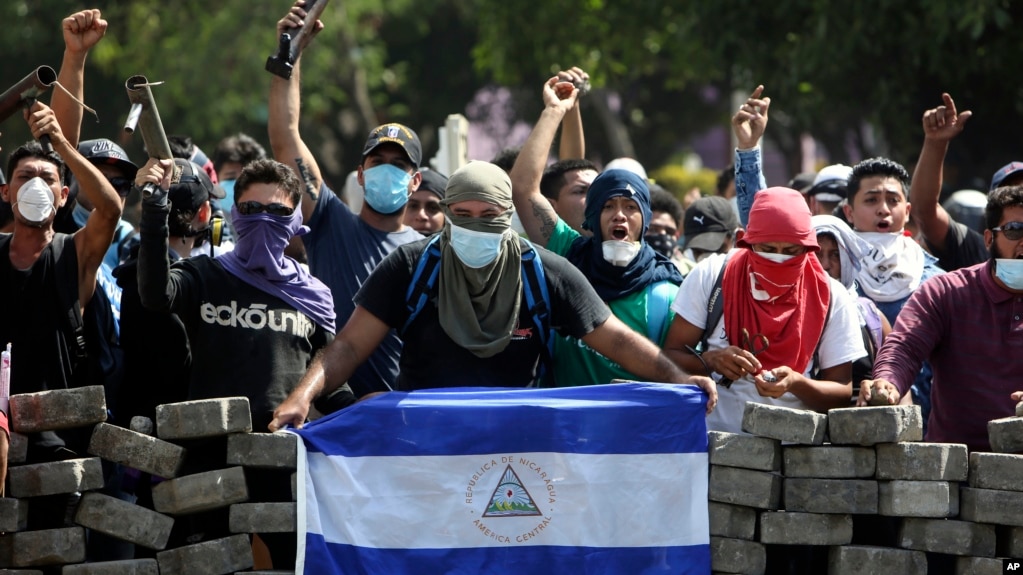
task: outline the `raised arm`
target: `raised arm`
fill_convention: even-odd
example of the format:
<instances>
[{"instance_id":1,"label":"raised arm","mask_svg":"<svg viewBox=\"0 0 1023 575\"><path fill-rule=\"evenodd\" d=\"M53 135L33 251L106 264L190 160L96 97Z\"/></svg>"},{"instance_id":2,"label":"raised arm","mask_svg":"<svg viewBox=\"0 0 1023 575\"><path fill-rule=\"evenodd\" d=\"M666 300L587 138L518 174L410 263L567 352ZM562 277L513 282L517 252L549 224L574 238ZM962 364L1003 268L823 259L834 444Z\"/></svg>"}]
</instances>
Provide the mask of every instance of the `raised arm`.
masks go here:
<instances>
[{"instance_id":1,"label":"raised arm","mask_svg":"<svg viewBox=\"0 0 1023 575\"><path fill-rule=\"evenodd\" d=\"M606 357L616 362L629 372L647 381L690 384L700 386L708 395L707 414L713 410L717 402L717 392L715 384L709 377L690 375L681 369L653 343L627 326L612 314L606 321L582 338L586 344Z\"/></svg>"},{"instance_id":2,"label":"raised arm","mask_svg":"<svg viewBox=\"0 0 1023 575\"><path fill-rule=\"evenodd\" d=\"M319 397L325 397L345 383L357 367L362 364L379 345L390 330L387 324L358 304L349 320L337 336L314 360L305 374L292 392L275 410L273 419L269 425L270 431L276 431L286 425L301 428L307 417L311 403Z\"/></svg>"},{"instance_id":3,"label":"raised arm","mask_svg":"<svg viewBox=\"0 0 1023 575\"><path fill-rule=\"evenodd\" d=\"M735 183L740 222L745 227L748 223L748 216L756 193L767 186L762 172L760 150L759 146L768 122L768 113L771 101L770 97L762 97L764 86L759 84L732 118L731 123L737 142L735 154Z\"/></svg>"},{"instance_id":4,"label":"raised arm","mask_svg":"<svg viewBox=\"0 0 1023 575\"><path fill-rule=\"evenodd\" d=\"M148 184L154 184L161 190L148 196L143 193L140 227L140 243L138 256L137 281L140 299L146 308L168 312L171 308L172 291L169 287L169 275L168 247L169 235L168 218L170 211L168 195L173 166L172 160L151 159L136 174L135 185L140 188Z\"/></svg>"},{"instance_id":5,"label":"raised arm","mask_svg":"<svg viewBox=\"0 0 1023 575\"><path fill-rule=\"evenodd\" d=\"M922 122L925 137L919 158L913 173L909 199L912 206L912 213L924 237L933 249L943 250L950 223L949 214L938 204L943 178L943 164L950 141L960 133L973 112L967 111L957 114L954 102L949 94L943 93L943 105L924 112Z\"/></svg>"},{"instance_id":6,"label":"raised arm","mask_svg":"<svg viewBox=\"0 0 1023 575\"><path fill-rule=\"evenodd\" d=\"M109 23L101 18L100 9L91 9L74 13L62 21L62 30L65 43L65 49L58 79L59 84L79 101L84 101L84 67L89 50L103 38ZM80 128L83 112L83 108L58 86L53 92L51 105L63 132L72 147L76 147L79 142Z\"/></svg>"},{"instance_id":7,"label":"raised arm","mask_svg":"<svg viewBox=\"0 0 1023 575\"><path fill-rule=\"evenodd\" d=\"M570 82L580 90L574 106L566 113L562 121L562 130L559 145L558 160L585 159L585 139L580 109L581 105L581 99L585 92L581 87L589 84L589 74L577 67L572 67L570 70L558 72L558 80Z\"/></svg>"},{"instance_id":8,"label":"raised arm","mask_svg":"<svg viewBox=\"0 0 1023 575\"><path fill-rule=\"evenodd\" d=\"M549 79L543 87L544 110L523 146L510 173L513 190L513 201L523 227L531 241L545 247L559 218L550 203L540 190L540 183L552 143L558 127L565 115L575 104L579 92L570 82L562 81L556 76Z\"/></svg>"},{"instance_id":9,"label":"raised arm","mask_svg":"<svg viewBox=\"0 0 1023 575\"><path fill-rule=\"evenodd\" d=\"M301 50L294 64L291 79L285 79L272 74L268 110L268 132L273 155L276 160L289 165L299 175L296 159L301 159L309 171L313 185L305 189L307 197L300 203L304 220L308 221L312 216L321 188L322 178L320 170L311 152L301 138L299 131L300 107L300 76ZM276 24L277 38L286 30L304 25L306 15L305 0L297 0L286 15ZM303 49L316 34L323 29L323 23L319 19L307 34L303 35Z\"/></svg>"}]
</instances>

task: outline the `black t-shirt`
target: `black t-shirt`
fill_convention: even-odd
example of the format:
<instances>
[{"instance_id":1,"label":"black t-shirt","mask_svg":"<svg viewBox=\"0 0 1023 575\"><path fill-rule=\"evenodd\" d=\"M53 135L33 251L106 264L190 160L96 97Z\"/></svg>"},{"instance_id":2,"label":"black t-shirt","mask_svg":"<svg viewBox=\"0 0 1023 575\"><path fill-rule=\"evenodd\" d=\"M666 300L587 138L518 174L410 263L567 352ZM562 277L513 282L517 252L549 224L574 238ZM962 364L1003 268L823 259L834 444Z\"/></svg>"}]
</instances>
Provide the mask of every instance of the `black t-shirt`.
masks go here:
<instances>
[{"instance_id":1,"label":"black t-shirt","mask_svg":"<svg viewBox=\"0 0 1023 575\"><path fill-rule=\"evenodd\" d=\"M927 241L927 247L933 255L939 258L938 265L947 272L974 265L984 262L990 257L982 235L970 228L950 218L948 231L945 240L943 249L936 249L933 244Z\"/></svg>"},{"instance_id":2,"label":"black t-shirt","mask_svg":"<svg viewBox=\"0 0 1023 575\"><path fill-rule=\"evenodd\" d=\"M405 391L441 387L525 387L534 381L542 348L523 293L518 322L508 346L501 352L489 358L480 358L451 340L441 326L436 305L437 285L429 293L429 300L402 336L403 343L397 389ZM552 327L563 335L580 338L607 320L611 311L596 294L581 272L562 257L536 246L537 254L543 265L550 301ZM380 263L355 296L355 302L390 326L400 330L409 317L406 301L406 294L419 259L429 239L400 246Z\"/></svg>"},{"instance_id":3,"label":"black t-shirt","mask_svg":"<svg viewBox=\"0 0 1023 575\"><path fill-rule=\"evenodd\" d=\"M177 314L186 327L192 355L191 375L188 396L189 400L239 396L249 397L254 431L265 431L275 409L294 388L303 375L316 352L332 340L333 336L302 313L279 298L252 286L225 270L219 262L206 255L178 261L171 266L168 284L169 310Z\"/></svg>"}]
</instances>

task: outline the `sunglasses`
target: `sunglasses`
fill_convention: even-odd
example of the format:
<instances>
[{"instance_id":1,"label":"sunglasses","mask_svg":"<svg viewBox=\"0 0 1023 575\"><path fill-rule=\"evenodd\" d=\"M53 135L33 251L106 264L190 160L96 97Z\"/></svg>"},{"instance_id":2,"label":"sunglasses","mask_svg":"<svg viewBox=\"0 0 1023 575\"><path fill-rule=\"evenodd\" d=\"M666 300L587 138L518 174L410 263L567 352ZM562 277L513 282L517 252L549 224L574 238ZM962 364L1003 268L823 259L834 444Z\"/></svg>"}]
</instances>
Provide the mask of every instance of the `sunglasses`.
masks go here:
<instances>
[{"instance_id":1,"label":"sunglasses","mask_svg":"<svg viewBox=\"0 0 1023 575\"><path fill-rule=\"evenodd\" d=\"M1013 221L999 227L991 228L991 232L1002 232L1006 239L1013 241L1023 239L1023 222Z\"/></svg>"},{"instance_id":2,"label":"sunglasses","mask_svg":"<svg viewBox=\"0 0 1023 575\"><path fill-rule=\"evenodd\" d=\"M128 178L118 177L114 177L112 178L108 178L108 181L118 194L125 197L130 191L133 184L133 180Z\"/></svg>"},{"instance_id":3,"label":"sunglasses","mask_svg":"<svg viewBox=\"0 0 1023 575\"><path fill-rule=\"evenodd\" d=\"M254 201L246 201L237 203L237 208L240 213L244 215L253 215L265 212L271 215L278 216L289 216L293 214L295 208L279 203L264 204Z\"/></svg>"}]
</instances>

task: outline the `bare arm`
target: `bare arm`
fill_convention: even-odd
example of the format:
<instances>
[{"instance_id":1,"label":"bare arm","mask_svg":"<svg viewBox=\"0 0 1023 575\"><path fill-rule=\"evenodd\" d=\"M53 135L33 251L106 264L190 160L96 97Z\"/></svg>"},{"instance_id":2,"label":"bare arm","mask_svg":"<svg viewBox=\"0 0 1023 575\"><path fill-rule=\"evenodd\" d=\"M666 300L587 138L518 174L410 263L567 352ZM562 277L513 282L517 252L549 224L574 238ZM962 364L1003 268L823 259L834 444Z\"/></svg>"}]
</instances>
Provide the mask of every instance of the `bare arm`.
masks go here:
<instances>
[{"instance_id":1,"label":"bare arm","mask_svg":"<svg viewBox=\"0 0 1023 575\"><path fill-rule=\"evenodd\" d=\"M949 142L961 132L972 113L967 111L957 114L953 99L947 93L943 95L944 105L925 111L922 122L925 138L917 164L914 170L909 200L912 206L912 213L926 239L934 248L943 249L950 224L949 214L938 203L943 177L943 165Z\"/></svg>"},{"instance_id":2,"label":"bare arm","mask_svg":"<svg viewBox=\"0 0 1023 575\"><path fill-rule=\"evenodd\" d=\"M356 306L352 315L337 337L315 358L307 371L291 394L275 410L273 419L269 425L270 431L276 431L285 425L301 428L307 417L311 403L318 397L328 395L346 382L357 367L362 364L384 339L390 329L388 325L361 306Z\"/></svg>"},{"instance_id":3,"label":"bare arm","mask_svg":"<svg viewBox=\"0 0 1023 575\"><path fill-rule=\"evenodd\" d=\"M571 83L559 81L558 77L553 77L544 84L543 93L545 108L522 148L510 173L513 191L513 201L521 222L530 240L545 248L553 232L559 218L550 203L540 192L540 183L549 153L550 148L559 125L568 110L574 105L578 92Z\"/></svg>"},{"instance_id":4,"label":"bare arm","mask_svg":"<svg viewBox=\"0 0 1023 575\"><path fill-rule=\"evenodd\" d=\"M707 408L709 414L717 403L717 391L714 383L709 377L693 376L683 371L653 343L627 326L612 314L606 321L581 339L593 349L622 366L626 370L644 380L669 383L683 383L697 385L706 391L709 397Z\"/></svg>"},{"instance_id":5,"label":"bare arm","mask_svg":"<svg viewBox=\"0 0 1023 575\"><path fill-rule=\"evenodd\" d=\"M562 121L562 131L559 143L559 160L576 159L585 159L585 139L580 109L582 92L580 93L575 102L574 106L567 112ZM589 82L589 74L577 67L573 67L569 70L558 73L559 80L571 82L577 87Z\"/></svg>"},{"instance_id":6,"label":"bare arm","mask_svg":"<svg viewBox=\"0 0 1023 575\"><path fill-rule=\"evenodd\" d=\"M301 57L299 56L294 64L292 77L288 80L272 74L268 108L268 133L273 155L275 159L292 167L296 174L300 173L296 160L301 159L309 171L313 185L311 189L315 191L307 193L301 204L303 218L306 222L311 218L316 205L322 182L321 172L312 154L302 139L299 132L299 124L301 104L300 83L300 69ZM288 13L277 24L277 38L287 29L302 26L307 12L302 8L306 0L297 0ZM305 37L309 40L324 28L322 22L318 20L315 26Z\"/></svg>"},{"instance_id":7,"label":"bare arm","mask_svg":"<svg viewBox=\"0 0 1023 575\"><path fill-rule=\"evenodd\" d=\"M822 412L832 408L849 407L852 389L852 362L847 362L822 370L818 375L819 379L812 379L798 373L786 366L775 368L772 372L778 380L771 382L765 381L760 373L753 378L760 396L776 398L787 392L792 393L812 409Z\"/></svg>"},{"instance_id":8,"label":"bare arm","mask_svg":"<svg viewBox=\"0 0 1023 575\"><path fill-rule=\"evenodd\" d=\"M756 374L761 371L762 365L751 352L736 346L729 346L724 348L705 351L698 355L694 351L701 339L704 330L692 324L680 316L676 314L672 321L664 343L664 353L687 372L709 375L716 372L728 379L735 381L749 374Z\"/></svg>"},{"instance_id":9,"label":"bare arm","mask_svg":"<svg viewBox=\"0 0 1023 575\"><path fill-rule=\"evenodd\" d=\"M86 59L89 51L105 34L108 24L101 16L100 10L92 9L74 13L62 21L62 28L65 44L63 59L58 78L58 83L80 101L84 101L84 71ZM82 107L59 87L54 89L51 101L51 105L64 134L72 147L78 147L80 128L83 112Z\"/></svg>"}]
</instances>

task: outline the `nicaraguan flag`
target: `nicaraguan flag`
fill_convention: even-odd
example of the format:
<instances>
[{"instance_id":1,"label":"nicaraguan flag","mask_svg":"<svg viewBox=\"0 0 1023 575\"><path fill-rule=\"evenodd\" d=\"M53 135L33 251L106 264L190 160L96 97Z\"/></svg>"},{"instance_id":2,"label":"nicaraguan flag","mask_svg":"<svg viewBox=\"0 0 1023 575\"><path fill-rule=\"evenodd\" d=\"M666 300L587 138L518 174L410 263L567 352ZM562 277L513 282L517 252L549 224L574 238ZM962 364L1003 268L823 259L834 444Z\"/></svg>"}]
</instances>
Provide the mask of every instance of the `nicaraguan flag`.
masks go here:
<instances>
[{"instance_id":1,"label":"nicaraguan flag","mask_svg":"<svg viewBox=\"0 0 1023 575\"><path fill-rule=\"evenodd\" d=\"M299 429L299 554L297 574L571 574L710 573L710 559L707 499L708 462L704 393L693 386L637 383L550 389L457 389L383 394Z\"/></svg>"}]
</instances>

